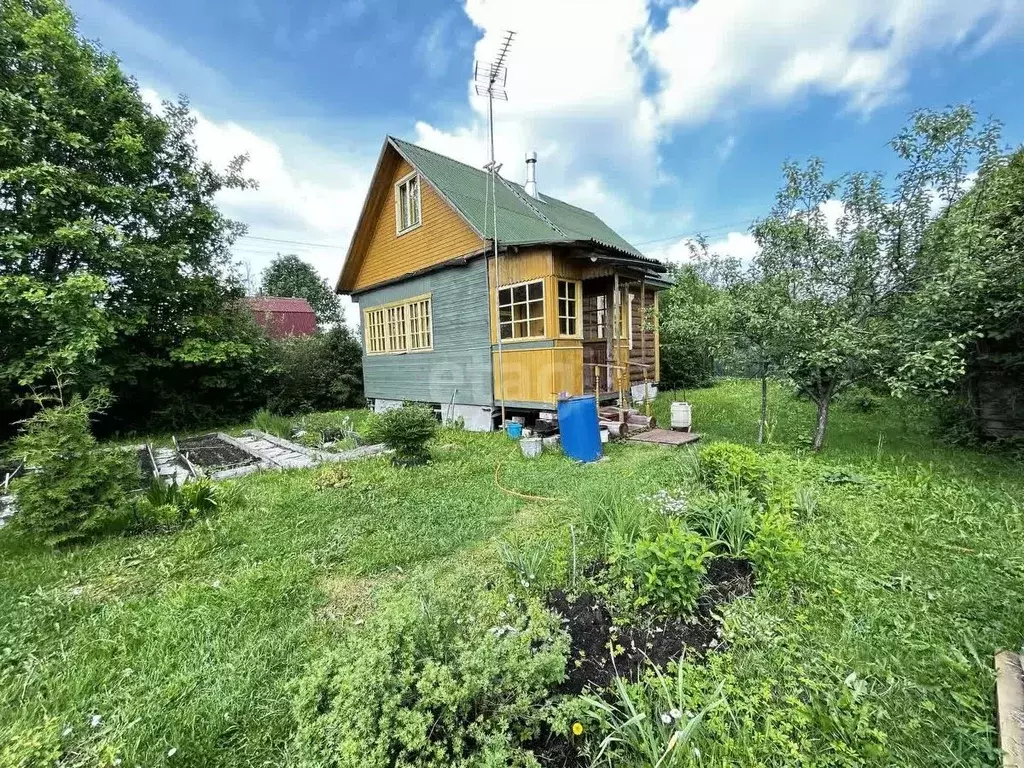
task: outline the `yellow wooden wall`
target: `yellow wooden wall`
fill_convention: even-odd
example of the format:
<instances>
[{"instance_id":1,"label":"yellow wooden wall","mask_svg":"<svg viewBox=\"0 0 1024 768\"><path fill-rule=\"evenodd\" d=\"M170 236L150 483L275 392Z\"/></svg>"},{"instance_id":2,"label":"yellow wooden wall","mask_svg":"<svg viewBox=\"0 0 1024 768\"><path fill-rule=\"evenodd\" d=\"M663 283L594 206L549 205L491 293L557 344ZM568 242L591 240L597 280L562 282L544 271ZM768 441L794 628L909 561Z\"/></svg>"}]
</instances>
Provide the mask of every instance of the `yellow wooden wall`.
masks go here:
<instances>
[{"instance_id":1,"label":"yellow wooden wall","mask_svg":"<svg viewBox=\"0 0 1024 768\"><path fill-rule=\"evenodd\" d=\"M541 348L529 348L533 342L503 341L505 399L511 401L556 404L558 393L583 394L582 345L581 339L558 336L557 279L578 279L576 273L562 268L562 261L548 246L504 254L499 260L497 285L504 286L540 279L544 280L545 304L545 341L555 345ZM491 289L491 344L497 344L497 297L494 262L492 258L488 262L488 278ZM493 351L493 364L495 397L500 400L498 353Z\"/></svg>"},{"instance_id":2,"label":"yellow wooden wall","mask_svg":"<svg viewBox=\"0 0 1024 768\"><path fill-rule=\"evenodd\" d=\"M360 290L457 257L481 251L485 244L466 223L440 196L424 178L420 178L421 214L421 226L400 236L396 232L395 209L395 184L414 170L406 161L400 160L388 178L376 180L386 187L370 241L352 290Z\"/></svg>"}]
</instances>

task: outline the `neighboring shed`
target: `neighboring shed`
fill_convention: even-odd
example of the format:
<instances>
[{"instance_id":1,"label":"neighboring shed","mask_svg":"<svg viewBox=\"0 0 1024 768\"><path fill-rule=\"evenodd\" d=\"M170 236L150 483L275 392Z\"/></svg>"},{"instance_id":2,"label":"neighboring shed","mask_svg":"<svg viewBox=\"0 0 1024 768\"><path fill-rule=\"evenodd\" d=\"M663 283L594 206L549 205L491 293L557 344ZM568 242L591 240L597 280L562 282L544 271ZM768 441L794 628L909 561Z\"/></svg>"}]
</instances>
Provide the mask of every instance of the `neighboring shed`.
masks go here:
<instances>
[{"instance_id":1,"label":"neighboring shed","mask_svg":"<svg viewBox=\"0 0 1024 768\"><path fill-rule=\"evenodd\" d=\"M265 329L271 338L278 339L293 336L302 336L315 334L317 325L315 313L305 298L297 298L254 296L246 299L259 325Z\"/></svg>"}]
</instances>

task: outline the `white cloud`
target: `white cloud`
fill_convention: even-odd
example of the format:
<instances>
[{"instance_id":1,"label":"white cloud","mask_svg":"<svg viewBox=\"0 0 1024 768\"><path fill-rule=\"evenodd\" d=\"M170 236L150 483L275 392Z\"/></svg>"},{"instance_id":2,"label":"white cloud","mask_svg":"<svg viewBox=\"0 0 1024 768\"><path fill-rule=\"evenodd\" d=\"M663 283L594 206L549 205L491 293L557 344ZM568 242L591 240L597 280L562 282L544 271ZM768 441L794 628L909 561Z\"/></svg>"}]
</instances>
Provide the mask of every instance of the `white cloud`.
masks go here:
<instances>
[{"instance_id":1,"label":"white cloud","mask_svg":"<svg viewBox=\"0 0 1024 768\"><path fill-rule=\"evenodd\" d=\"M629 205L643 206L636 193L658 176L658 125L653 101L645 94L641 42L650 21L645 0L619 0L597 6L589 0L506 0L466 0L465 13L482 34L475 47L475 59L488 63L496 54L506 29L517 31L508 59L508 102L496 102L496 157L504 164L503 175L520 183L525 176L524 152L538 151L538 182L541 190L584 206L601 205L596 212L611 219L626 219ZM445 127L417 122L415 141L479 167L487 161L486 99L474 95L472 83L466 82L473 117L463 123ZM590 203L570 196L583 185L590 185ZM614 189L606 179L617 179Z\"/></svg>"},{"instance_id":2,"label":"white cloud","mask_svg":"<svg viewBox=\"0 0 1024 768\"><path fill-rule=\"evenodd\" d=\"M255 190L224 190L218 194L217 203L224 215L249 225L248 237L240 239L233 250L238 259L249 264L256 273L263 269L277 253L293 253L310 262L332 287L339 274L369 183L375 158L341 157L321 146L314 145L299 136L271 137L230 121L215 122L198 111L193 110L196 121L194 136L201 158L222 170L235 156L246 153L250 156L244 174L257 181L260 187ZM160 105L160 96L152 89L143 89L143 96L151 105ZM347 309L349 324L359 322L354 312ZM318 247L299 243L323 244Z\"/></svg>"},{"instance_id":3,"label":"white cloud","mask_svg":"<svg viewBox=\"0 0 1024 768\"><path fill-rule=\"evenodd\" d=\"M648 42L651 62L662 77L657 98L659 117L664 123L699 123L726 114L734 114L752 105L779 105L811 92L845 96L854 110L868 111L892 98L907 81L913 57L924 52L961 48L972 53L1021 28L1024 18L1021 4L1008 0L850 0L846 2L822 2L818 0L703 0L671 9L665 28L653 33Z\"/></svg>"},{"instance_id":4,"label":"white cloud","mask_svg":"<svg viewBox=\"0 0 1024 768\"><path fill-rule=\"evenodd\" d=\"M755 238L751 233L733 231L722 237L708 242L708 252L713 255L736 258L745 266L750 264L759 251ZM685 237L658 248L652 250L647 254L670 263L684 264L693 261L693 248L697 246L697 241L689 237Z\"/></svg>"}]
</instances>

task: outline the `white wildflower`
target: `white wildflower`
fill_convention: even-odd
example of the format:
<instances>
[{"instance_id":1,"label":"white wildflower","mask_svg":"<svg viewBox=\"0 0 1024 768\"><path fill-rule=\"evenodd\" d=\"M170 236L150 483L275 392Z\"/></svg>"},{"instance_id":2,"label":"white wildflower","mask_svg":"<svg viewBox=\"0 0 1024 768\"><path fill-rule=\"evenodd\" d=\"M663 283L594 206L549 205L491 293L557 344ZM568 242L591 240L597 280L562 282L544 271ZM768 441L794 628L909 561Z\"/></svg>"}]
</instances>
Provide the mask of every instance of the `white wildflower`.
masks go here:
<instances>
[{"instance_id":1,"label":"white wildflower","mask_svg":"<svg viewBox=\"0 0 1024 768\"><path fill-rule=\"evenodd\" d=\"M177 751L177 747L173 747L167 751L167 757L169 758L173 757L176 753Z\"/></svg>"},{"instance_id":2,"label":"white wildflower","mask_svg":"<svg viewBox=\"0 0 1024 768\"><path fill-rule=\"evenodd\" d=\"M669 713L673 720L679 720L682 716L682 712L676 708L672 708Z\"/></svg>"},{"instance_id":3,"label":"white wildflower","mask_svg":"<svg viewBox=\"0 0 1024 768\"><path fill-rule=\"evenodd\" d=\"M661 713L660 718L663 724L667 725L671 724L673 720L672 716L668 713Z\"/></svg>"},{"instance_id":4,"label":"white wildflower","mask_svg":"<svg viewBox=\"0 0 1024 768\"><path fill-rule=\"evenodd\" d=\"M90 725L92 728L96 728L100 726L102 722L102 717L98 714L93 714L90 719Z\"/></svg>"}]
</instances>

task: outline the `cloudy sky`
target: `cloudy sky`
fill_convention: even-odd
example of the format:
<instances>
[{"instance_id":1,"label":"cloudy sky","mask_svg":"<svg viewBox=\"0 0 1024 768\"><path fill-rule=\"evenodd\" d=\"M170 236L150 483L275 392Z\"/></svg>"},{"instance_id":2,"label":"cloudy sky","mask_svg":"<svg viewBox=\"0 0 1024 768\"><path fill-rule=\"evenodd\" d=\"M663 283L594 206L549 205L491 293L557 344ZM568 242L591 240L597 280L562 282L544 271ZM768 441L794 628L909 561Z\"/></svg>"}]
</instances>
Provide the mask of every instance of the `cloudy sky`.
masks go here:
<instances>
[{"instance_id":1,"label":"cloudy sky","mask_svg":"<svg viewBox=\"0 0 1024 768\"><path fill-rule=\"evenodd\" d=\"M747 227L771 205L783 160L821 156L832 171L894 169L887 143L913 109L971 101L980 113L1002 119L1008 143L1024 141L1024 0L452 0L70 0L83 33L116 53L152 100L187 94L200 118L196 137L203 153L217 165L244 151L261 189L224 195L225 212L250 226L235 252L257 272L278 252L306 257L332 282L337 278L384 136L390 133L479 166L485 162L485 103L471 92L472 62L491 59L505 29L518 32L509 58L508 101L497 106L497 154L505 176L522 182L524 151L537 150L540 189L594 211L642 250L663 258L682 258L686 240L702 232L720 249L744 257L752 252Z\"/></svg>"}]
</instances>

